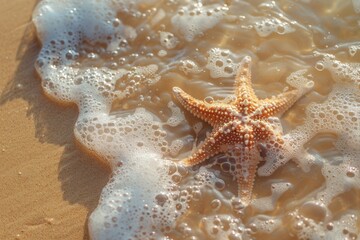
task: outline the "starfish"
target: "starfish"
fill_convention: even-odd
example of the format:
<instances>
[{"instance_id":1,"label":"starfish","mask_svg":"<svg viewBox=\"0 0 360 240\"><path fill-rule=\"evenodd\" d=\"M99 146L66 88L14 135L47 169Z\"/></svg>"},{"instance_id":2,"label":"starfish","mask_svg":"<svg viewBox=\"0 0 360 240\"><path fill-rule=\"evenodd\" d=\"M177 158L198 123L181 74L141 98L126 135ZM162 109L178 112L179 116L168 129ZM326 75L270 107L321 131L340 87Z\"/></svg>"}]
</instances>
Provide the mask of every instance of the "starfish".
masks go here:
<instances>
[{"instance_id":1,"label":"starfish","mask_svg":"<svg viewBox=\"0 0 360 240\"><path fill-rule=\"evenodd\" d=\"M292 106L302 94L297 90L293 90L265 99L258 99L251 85L251 59L248 55L241 62L238 68L235 81L235 98L228 103L216 101L209 103L194 98L177 87L173 88L174 95L183 106L194 115L213 126L212 132L206 138L197 150L189 157L181 161L184 165L189 166L197 165L215 155L222 153L230 152L236 155L235 175L238 183L238 196L245 205L250 204L252 191L258 164L263 158L261 155L261 147L273 148L281 149L284 143L282 136L282 132L274 123L274 116L282 114Z\"/></svg>"}]
</instances>

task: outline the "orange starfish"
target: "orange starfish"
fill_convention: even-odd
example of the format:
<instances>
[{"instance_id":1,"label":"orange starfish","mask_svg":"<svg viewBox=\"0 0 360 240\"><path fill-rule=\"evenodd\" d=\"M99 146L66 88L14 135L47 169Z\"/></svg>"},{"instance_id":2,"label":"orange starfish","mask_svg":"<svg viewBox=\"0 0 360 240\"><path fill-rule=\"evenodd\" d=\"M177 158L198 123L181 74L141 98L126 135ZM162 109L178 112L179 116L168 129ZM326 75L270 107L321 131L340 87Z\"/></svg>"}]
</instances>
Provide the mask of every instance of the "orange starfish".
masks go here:
<instances>
[{"instance_id":1,"label":"orange starfish","mask_svg":"<svg viewBox=\"0 0 360 240\"><path fill-rule=\"evenodd\" d=\"M255 177L258 164L263 159L260 155L260 146L264 146L280 149L283 145L282 132L276 129L274 125L272 116L281 114L291 107L301 95L298 90L289 91L270 98L261 100L257 98L251 86L251 57L245 57L240 64L236 77L235 86L235 99L229 103L217 102L209 103L195 99L184 91L177 87L173 87L173 92L181 104L194 115L210 124L213 128L211 134L205 139L203 143L192 155L182 161L185 165L190 166L196 165L217 154L227 152L236 153L236 160L235 173L238 183L238 193L241 200L247 205L250 201Z\"/></svg>"}]
</instances>

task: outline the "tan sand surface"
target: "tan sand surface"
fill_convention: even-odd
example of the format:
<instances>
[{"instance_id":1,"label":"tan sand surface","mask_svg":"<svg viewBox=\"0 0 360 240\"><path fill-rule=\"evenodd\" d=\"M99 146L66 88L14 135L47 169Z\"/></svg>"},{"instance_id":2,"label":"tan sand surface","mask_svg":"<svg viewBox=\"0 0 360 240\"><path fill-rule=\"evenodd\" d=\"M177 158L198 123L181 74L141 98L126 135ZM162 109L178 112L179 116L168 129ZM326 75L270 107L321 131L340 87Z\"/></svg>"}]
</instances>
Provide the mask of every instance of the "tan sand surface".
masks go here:
<instances>
[{"instance_id":1,"label":"tan sand surface","mask_svg":"<svg viewBox=\"0 0 360 240\"><path fill-rule=\"evenodd\" d=\"M40 49L40 45L36 38L34 26L31 22L31 15L37 0L0 0L0 159L0 239L88 239L87 228L87 217L96 206L102 187L106 184L109 172L105 169L94 159L81 152L75 145L72 131L77 115L77 109L73 107L62 107L49 101L42 93L39 79L34 68L34 62Z\"/></svg>"}]
</instances>

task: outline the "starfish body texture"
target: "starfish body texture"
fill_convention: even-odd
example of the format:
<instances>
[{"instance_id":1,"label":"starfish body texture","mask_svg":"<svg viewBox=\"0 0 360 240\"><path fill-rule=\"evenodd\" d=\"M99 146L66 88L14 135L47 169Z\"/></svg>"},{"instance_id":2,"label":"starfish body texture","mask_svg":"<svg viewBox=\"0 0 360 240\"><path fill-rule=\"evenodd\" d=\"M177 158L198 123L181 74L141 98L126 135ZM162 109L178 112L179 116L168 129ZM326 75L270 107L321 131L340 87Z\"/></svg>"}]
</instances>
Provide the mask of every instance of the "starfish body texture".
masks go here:
<instances>
[{"instance_id":1,"label":"starfish body texture","mask_svg":"<svg viewBox=\"0 0 360 240\"><path fill-rule=\"evenodd\" d=\"M235 99L228 103L218 102L208 103L194 98L176 86L173 89L174 94L178 100L186 109L199 118L208 123L213 127L212 131L196 151L189 157L181 161L186 165L191 166L198 164L211 157L220 153L230 152L236 156L235 174L238 184L238 194L243 203L248 204L251 199L252 190L256 174L257 167L262 158L260 151L261 146L281 149L284 143L281 132L274 125L274 116L280 115L292 106L301 95L298 90L294 90L282 93L267 99L258 99L251 85L251 58L247 56L240 63L236 77L235 84Z\"/></svg>"}]
</instances>

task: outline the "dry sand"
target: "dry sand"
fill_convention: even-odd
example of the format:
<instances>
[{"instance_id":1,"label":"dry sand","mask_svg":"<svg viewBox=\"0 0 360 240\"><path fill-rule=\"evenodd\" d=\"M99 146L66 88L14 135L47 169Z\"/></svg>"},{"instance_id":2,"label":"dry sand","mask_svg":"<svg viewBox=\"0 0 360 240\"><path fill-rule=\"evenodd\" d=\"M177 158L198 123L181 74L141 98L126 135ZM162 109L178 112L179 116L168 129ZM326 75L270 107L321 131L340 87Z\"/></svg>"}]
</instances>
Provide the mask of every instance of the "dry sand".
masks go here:
<instances>
[{"instance_id":1,"label":"dry sand","mask_svg":"<svg viewBox=\"0 0 360 240\"><path fill-rule=\"evenodd\" d=\"M77 116L77 109L73 107L63 107L51 102L43 95L40 85L40 81L34 69L34 62L40 49L40 45L36 38L34 26L31 22L31 15L37 1L33 0L0 0L0 64L0 194L0 239L88 239L87 226L87 218L97 204L101 190L108 180L109 172L105 169L93 158L81 152L75 145L73 134L73 126Z\"/></svg>"}]
</instances>

